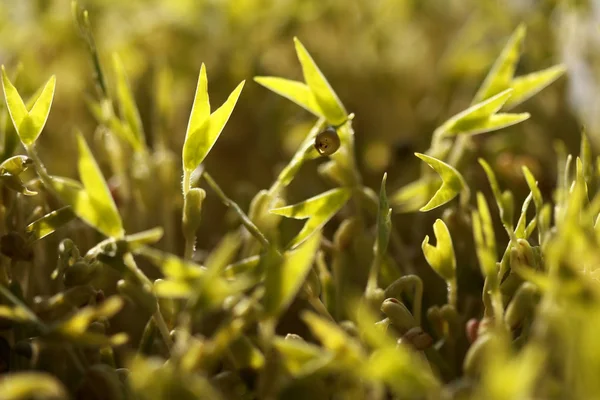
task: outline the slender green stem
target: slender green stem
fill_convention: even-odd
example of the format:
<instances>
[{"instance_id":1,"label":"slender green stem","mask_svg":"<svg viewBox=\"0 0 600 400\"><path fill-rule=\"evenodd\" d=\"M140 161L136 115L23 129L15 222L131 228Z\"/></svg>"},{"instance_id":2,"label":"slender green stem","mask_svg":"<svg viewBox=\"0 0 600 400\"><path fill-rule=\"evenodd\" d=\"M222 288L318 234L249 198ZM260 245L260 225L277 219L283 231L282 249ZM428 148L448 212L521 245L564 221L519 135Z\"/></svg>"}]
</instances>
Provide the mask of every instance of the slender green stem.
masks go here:
<instances>
[{"instance_id":1,"label":"slender green stem","mask_svg":"<svg viewBox=\"0 0 600 400\"><path fill-rule=\"evenodd\" d=\"M457 290L457 284L456 279L452 279L452 280L447 281L447 298L448 304L449 304L456 309L457 309L457 301L458 295Z\"/></svg>"},{"instance_id":2,"label":"slender green stem","mask_svg":"<svg viewBox=\"0 0 600 400\"><path fill-rule=\"evenodd\" d=\"M183 168L183 175L182 188L184 197L184 199L187 194L191 188L191 172L189 171L185 168Z\"/></svg>"},{"instance_id":3,"label":"slender green stem","mask_svg":"<svg viewBox=\"0 0 600 400\"><path fill-rule=\"evenodd\" d=\"M205 171L204 173L204 177L207 183L227 207L232 208L238 215L241 219L242 223L255 238L262 244L263 248L267 249L271 248L271 244L265 236L236 203L226 196L226 195L214 180L209 173Z\"/></svg>"},{"instance_id":4,"label":"slender green stem","mask_svg":"<svg viewBox=\"0 0 600 400\"><path fill-rule=\"evenodd\" d=\"M185 237L184 258L184 259L189 260L193 259L193 255L195 247L195 243L196 239L195 235L191 237Z\"/></svg>"}]
</instances>

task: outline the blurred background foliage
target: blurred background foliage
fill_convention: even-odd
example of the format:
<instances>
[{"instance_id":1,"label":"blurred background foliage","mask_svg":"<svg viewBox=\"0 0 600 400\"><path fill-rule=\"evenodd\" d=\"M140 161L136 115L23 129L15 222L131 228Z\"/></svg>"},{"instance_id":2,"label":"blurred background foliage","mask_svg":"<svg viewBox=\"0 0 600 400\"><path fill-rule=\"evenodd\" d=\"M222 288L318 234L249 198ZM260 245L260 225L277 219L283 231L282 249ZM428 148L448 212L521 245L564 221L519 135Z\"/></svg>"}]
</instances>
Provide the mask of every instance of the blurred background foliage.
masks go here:
<instances>
[{"instance_id":1,"label":"blurred background foliage","mask_svg":"<svg viewBox=\"0 0 600 400\"><path fill-rule=\"evenodd\" d=\"M248 82L225 131L204 164L223 188L245 211L258 190L268 188L313 125L314 117L251 81L255 75L269 75L300 79L300 72L291 38L300 37L349 111L355 113L356 154L365 184L377 191L383 172L387 170L389 194L417 178L422 163L412 153L426 150L434 129L451 116L466 108L514 28L523 22L529 31L516 76L565 62L569 74L517 109L532 113L530 120L476 141L478 152L493 165L503 187L513 188L519 205L528 192L520 167L528 164L548 198L555 179L554 139L562 139L573 153L579 146L581 126L585 126L595 151L600 149L600 5L597 1L521 0L147 0L85 0L81 5L89 10L91 24L110 91L114 91L113 53L120 56L134 91L148 144L178 168L165 170L174 188L179 187L181 174L179 157L201 62L207 63L211 102L218 105L243 78ZM88 51L73 22L69 0L0 0L0 62L13 72L22 67L16 83L23 95L32 95L51 73L57 75L57 89L49 120L39 142L41 155L52 174L75 177L76 147L74 126L97 140L93 150L109 176L109 155L99 143L98 125L88 107L88 98L96 98L95 81ZM128 233L160 225L168 231L159 247L181 255L183 245L179 227L182 197L158 191L153 204L171 211L149 208L144 214L123 212ZM214 196L207 196L198 237L198 257L202 262L203 250L211 250L227 231L239 223ZM420 273L434 275L426 266L419 245L438 213L395 214L394 223ZM290 204L328 189L313 164L304 166L287 193ZM464 176L486 183L482 170L470 168ZM158 90L159 75L173 80L168 91ZM470 247L457 236L457 248ZM173 227L164 226L170 216ZM85 234L76 240L85 243Z\"/></svg>"}]
</instances>

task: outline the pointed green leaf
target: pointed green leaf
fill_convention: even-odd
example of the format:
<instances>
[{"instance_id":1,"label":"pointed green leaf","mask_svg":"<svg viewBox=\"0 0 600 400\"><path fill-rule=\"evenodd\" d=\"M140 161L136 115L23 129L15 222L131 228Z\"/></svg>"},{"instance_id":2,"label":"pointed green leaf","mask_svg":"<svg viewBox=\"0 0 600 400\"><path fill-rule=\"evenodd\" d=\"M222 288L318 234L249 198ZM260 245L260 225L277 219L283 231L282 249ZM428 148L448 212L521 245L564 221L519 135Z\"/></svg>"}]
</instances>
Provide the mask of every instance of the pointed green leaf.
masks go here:
<instances>
[{"instance_id":1,"label":"pointed green leaf","mask_svg":"<svg viewBox=\"0 0 600 400\"><path fill-rule=\"evenodd\" d=\"M205 269L196 263L184 260L174 255L147 247L142 247L135 250L135 253L144 256L156 266L165 276L174 280L185 280L197 278L205 274Z\"/></svg>"},{"instance_id":2,"label":"pointed green leaf","mask_svg":"<svg viewBox=\"0 0 600 400\"><path fill-rule=\"evenodd\" d=\"M501 220L503 224L507 229L512 230L513 224L513 217L514 211L513 196L510 191L501 192L501 191L494 172L488 163L484 159L480 158L478 160L485 172L489 182L498 207L499 208Z\"/></svg>"},{"instance_id":3,"label":"pointed green leaf","mask_svg":"<svg viewBox=\"0 0 600 400\"><path fill-rule=\"evenodd\" d=\"M298 58L302 67L304 78L306 83L309 87L313 94L319 107L330 124L335 125L339 125L347 120L347 112L336 94L302 43L296 38L294 38L295 45Z\"/></svg>"},{"instance_id":4,"label":"pointed green leaf","mask_svg":"<svg viewBox=\"0 0 600 400\"><path fill-rule=\"evenodd\" d=\"M526 27L522 24L517 27L492 67L474 98L473 103L480 102L505 90L511 86L511 82L514 76L515 70L520 57L524 40L526 33Z\"/></svg>"},{"instance_id":5,"label":"pointed green leaf","mask_svg":"<svg viewBox=\"0 0 600 400\"><path fill-rule=\"evenodd\" d=\"M103 204L97 202L94 198L90 197L80 183L68 178L59 177L53 176L51 180L52 187L63 202L72 207L73 212L82 220L105 235L111 237L120 237L123 233L120 218L114 219L113 211L110 209L103 208Z\"/></svg>"},{"instance_id":6,"label":"pointed green leaf","mask_svg":"<svg viewBox=\"0 0 600 400\"><path fill-rule=\"evenodd\" d=\"M63 385L58 379L47 373L31 371L33 372L19 372L13 373L0 380L0 391L2 400L23 400L35 398L38 399L59 400L68 398L67 391Z\"/></svg>"},{"instance_id":7,"label":"pointed green leaf","mask_svg":"<svg viewBox=\"0 0 600 400\"><path fill-rule=\"evenodd\" d=\"M227 122L236 104L244 85L243 80L230 95L223 105L218 109L205 121L201 125L197 130L190 132L186 139L183 149L183 162L185 170L192 171L202 163L216 142Z\"/></svg>"},{"instance_id":8,"label":"pointed green leaf","mask_svg":"<svg viewBox=\"0 0 600 400\"><path fill-rule=\"evenodd\" d=\"M154 244L160 240L164 236L164 231L162 227L156 227L151 229L136 233L137 234L128 235L124 237L124 241L127 243L127 247L128 251L133 252L138 249L142 247Z\"/></svg>"},{"instance_id":9,"label":"pointed green leaf","mask_svg":"<svg viewBox=\"0 0 600 400\"><path fill-rule=\"evenodd\" d=\"M486 120L476 124L469 130L464 130L459 133L463 134L474 135L500 130L520 123L530 118L530 113L499 113L491 116Z\"/></svg>"},{"instance_id":10,"label":"pointed green leaf","mask_svg":"<svg viewBox=\"0 0 600 400\"><path fill-rule=\"evenodd\" d=\"M386 193L386 187L387 174L384 174L381 185L379 197L379 206L377 220L377 238L374 247L375 254L379 257L383 258L385 256L389 242L389 238L391 229L391 214L392 210L389 206Z\"/></svg>"},{"instance_id":11,"label":"pointed green leaf","mask_svg":"<svg viewBox=\"0 0 600 400\"><path fill-rule=\"evenodd\" d=\"M75 214L70 206L67 206L51 212L28 225L25 230L31 241L39 240L51 234L61 227L75 218Z\"/></svg>"},{"instance_id":12,"label":"pointed green leaf","mask_svg":"<svg viewBox=\"0 0 600 400\"><path fill-rule=\"evenodd\" d=\"M3 65L2 66L2 78L4 95L8 111L17 132L18 132L20 126L28 115L28 111L20 95L15 87L11 82Z\"/></svg>"},{"instance_id":13,"label":"pointed green leaf","mask_svg":"<svg viewBox=\"0 0 600 400\"><path fill-rule=\"evenodd\" d=\"M524 102L551 84L562 76L566 71L566 67L563 65L558 65L539 71L515 78L510 85L513 90L511 98L507 101L504 108L507 109L511 109Z\"/></svg>"},{"instance_id":14,"label":"pointed green leaf","mask_svg":"<svg viewBox=\"0 0 600 400\"><path fill-rule=\"evenodd\" d=\"M461 174L453 167L435 158L419 153L415 153L416 156L425 162L438 173L442 180L442 184L441 186L425 206L421 207L420 211L429 211L447 203L456 197L460 191L466 187L466 184Z\"/></svg>"},{"instance_id":15,"label":"pointed green leaf","mask_svg":"<svg viewBox=\"0 0 600 400\"><path fill-rule=\"evenodd\" d=\"M351 196L351 190L347 188L336 188L328 191L297 204L270 210L271 213L294 219L308 219L300 232L291 242L287 248L293 248L301 244L313 234L319 230L344 206Z\"/></svg>"},{"instance_id":16,"label":"pointed green leaf","mask_svg":"<svg viewBox=\"0 0 600 400\"><path fill-rule=\"evenodd\" d=\"M446 122L436 129L434 135L441 136L455 136L461 134L476 134L498 129L502 127L514 124L528 118L528 114L516 114L512 117L506 117L506 113L499 118L490 120L490 117L499 111L510 97L513 90L509 88L487 99L472 106L448 119Z\"/></svg>"},{"instance_id":17,"label":"pointed green leaf","mask_svg":"<svg viewBox=\"0 0 600 400\"><path fill-rule=\"evenodd\" d=\"M543 201L541 192L537 184L537 181L527 166L522 166L522 170L526 180L527 184L533 195L533 200L536 207L536 213L539 213L541 210L543 205Z\"/></svg>"},{"instance_id":18,"label":"pointed green leaf","mask_svg":"<svg viewBox=\"0 0 600 400\"><path fill-rule=\"evenodd\" d=\"M208 81L205 63L202 63L197 83L196 90L188 124L186 131L186 140L190 135L199 130L204 123L209 118L211 114L208 91Z\"/></svg>"},{"instance_id":19,"label":"pointed green leaf","mask_svg":"<svg viewBox=\"0 0 600 400\"><path fill-rule=\"evenodd\" d=\"M255 77L254 79L257 83L274 92L288 99L307 110L314 115L320 117L324 117L323 113L320 108L311 89L304 83L283 78L273 77Z\"/></svg>"},{"instance_id":20,"label":"pointed green leaf","mask_svg":"<svg viewBox=\"0 0 600 400\"><path fill-rule=\"evenodd\" d=\"M456 260L451 235L446 225L441 219L437 219L433 225L434 233L438 244L435 246L429 244L429 236L427 235L422 243L422 249L425 257L428 263L436 273L446 281L450 281L455 279L456 265Z\"/></svg>"},{"instance_id":21,"label":"pointed green leaf","mask_svg":"<svg viewBox=\"0 0 600 400\"><path fill-rule=\"evenodd\" d=\"M475 239L476 251L482 272L485 277L491 277L496 275L496 266L497 256L494 229L490 212L487 203L483 194L479 192L477 198L478 209L472 212L473 233Z\"/></svg>"},{"instance_id":22,"label":"pointed green leaf","mask_svg":"<svg viewBox=\"0 0 600 400\"><path fill-rule=\"evenodd\" d=\"M95 160L82 134L78 133L77 137L79 152L78 169L81 180L87 194L93 201L93 206L97 208L97 212L101 215L104 220L104 224L108 227L109 236L118 237L122 237L124 233L122 222L115 203L100 169Z\"/></svg>"},{"instance_id":23,"label":"pointed green leaf","mask_svg":"<svg viewBox=\"0 0 600 400\"><path fill-rule=\"evenodd\" d=\"M517 238L522 239L527 239L529 236L528 232L529 228L527 224L526 217L529 206L533 198L533 193L531 192L526 198L523 203L520 216L515 229L515 234ZM532 223L536 222L535 218Z\"/></svg>"},{"instance_id":24,"label":"pointed green leaf","mask_svg":"<svg viewBox=\"0 0 600 400\"><path fill-rule=\"evenodd\" d=\"M154 282L154 291L157 296L162 298L183 299L187 299L194 295L194 288L192 284L188 282L183 281L167 280L159 279Z\"/></svg>"},{"instance_id":25,"label":"pointed green leaf","mask_svg":"<svg viewBox=\"0 0 600 400\"><path fill-rule=\"evenodd\" d=\"M286 252L283 257L283 263L271 263L267 268L265 282L264 306L266 314L271 317L275 318L282 314L293 300L304 282L313 264L314 257L320 245L321 235L317 232L294 250Z\"/></svg>"},{"instance_id":26,"label":"pointed green leaf","mask_svg":"<svg viewBox=\"0 0 600 400\"><path fill-rule=\"evenodd\" d=\"M133 134L134 142L130 144L138 151L143 149L145 145L145 138L141 118L135 102L134 96L131 90L125 70L121 61L117 54L113 54L113 62L117 83L116 88L120 114L122 118L126 121L127 125Z\"/></svg>"}]
</instances>

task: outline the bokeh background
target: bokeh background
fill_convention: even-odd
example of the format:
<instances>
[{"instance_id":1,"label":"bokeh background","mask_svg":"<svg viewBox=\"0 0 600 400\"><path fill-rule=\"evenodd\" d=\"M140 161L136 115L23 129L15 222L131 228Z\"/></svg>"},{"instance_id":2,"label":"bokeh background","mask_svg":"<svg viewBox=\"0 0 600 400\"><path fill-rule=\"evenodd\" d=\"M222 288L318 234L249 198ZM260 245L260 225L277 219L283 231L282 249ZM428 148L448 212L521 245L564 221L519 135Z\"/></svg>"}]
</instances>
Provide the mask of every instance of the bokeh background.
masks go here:
<instances>
[{"instance_id":1,"label":"bokeh background","mask_svg":"<svg viewBox=\"0 0 600 400\"><path fill-rule=\"evenodd\" d=\"M204 164L226 192L246 210L257 190L268 188L281 167L287 162L315 120L309 113L251 81L255 75L271 75L302 79L292 40L295 35L305 44L349 111L355 112L356 156L366 185L377 190L383 173L388 171L388 193L415 179L422 164L412 153L427 149L434 129L452 115L466 108L515 26L523 22L529 31L517 75L532 72L563 62L568 68L567 75L518 108L533 114L529 121L485 137L482 143L486 158L496 167L502 186L514 188L519 202L526 195L520 164L529 165L548 195L555 180L554 139L562 139L573 153L579 145L581 129L584 125L595 149L600 148L600 2L592 0L230 0L81 0L81 6L89 10L90 20L110 90L115 86L111 58L116 53L122 59L139 107L149 145L154 147L160 134L178 164L200 64L207 64L211 102L216 108L242 79L248 81L230 121ZM57 77L57 89L50 117L39 144L41 156L53 174L75 177L75 127L91 138L98 125L85 100L96 95L92 64L86 46L74 24L69 0L0 0L0 62L13 72L22 67L17 86L23 94L31 94L54 73ZM198 244L200 259L235 222L217 198L208 194ZM290 187L289 200L305 199L329 187L316 172L316 165L308 165ZM419 214L395 215L394 222L408 246L418 254L427 224L416 224ZM130 232L163 224L159 211L147 213L143 221L127 221ZM167 68L173 83L158 96L156 73ZM179 236L171 236L163 247L180 255L184 244ZM155 117L160 104L167 113L158 130ZM96 155L106 169L106 154L96 147ZM174 206L174 227L181 217ZM175 188L180 178L178 170L172 180ZM160 198L156 201L181 201L170 197Z\"/></svg>"}]
</instances>

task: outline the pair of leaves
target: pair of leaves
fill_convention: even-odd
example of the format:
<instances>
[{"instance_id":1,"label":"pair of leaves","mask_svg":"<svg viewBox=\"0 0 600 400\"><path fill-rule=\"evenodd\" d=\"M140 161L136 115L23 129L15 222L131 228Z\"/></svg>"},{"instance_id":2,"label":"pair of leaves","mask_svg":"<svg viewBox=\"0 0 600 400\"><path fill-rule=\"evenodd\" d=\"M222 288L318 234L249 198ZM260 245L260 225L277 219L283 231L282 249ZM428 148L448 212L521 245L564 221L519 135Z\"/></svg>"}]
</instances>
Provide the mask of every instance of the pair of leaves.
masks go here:
<instances>
[{"instance_id":1,"label":"pair of leaves","mask_svg":"<svg viewBox=\"0 0 600 400\"><path fill-rule=\"evenodd\" d=\"M235 106L240 95L245 82L241 82L230 95L223 105L211 114L208 92L208 82L205 65L202 64L197 85L195 96L190 117L188 123L185 140L183 148L183 166L186 171L191 172L202 163L216 142L227 122Z\"/></svg>"},{"instance_id":2,"label":"pair of leaves","mask_svg":"<svg viewBox=\"0 0 600 400\"><path fill-rule=\"evenodd\" d=\"M429 237L427 234L422 244L422 250L427 261L435 272L446 281L452 281L456 279L456 260L451 235L446 225L441 219L437 219L433 226L434 232L437 242L436 246L429 244Z\"/></svg>"},{"instance_id":3,"label":"pair of leaves","mask_svg":"<svg viewBox=\"0 0 600 400\"><path fill-rule=\"evenodd\" d=\"M41 133L46 123L50 110L54 95L56 83L56 78L54 75L49 79L40 92L34 104L29 109L25 104L22 98L15 87L9 79L4 66L2 66L2 79L4 95L9 113L12 121L21 141L25 147L29 147L34 144Z\"/></svg>"},{"instance_id":4,"label":"pair of leaves","mask_svg":"<svg viewBox=\"0 0 600 400\"><path fill-rule=\"evenodd\" d=\"M60 177L51 177L51 185L62 201L71 206L75 214L84 221L108 237L121 238L124 234L123 224L112 196L100 169L82 135L78 132L77 137L79 151L78 170L82 184L72 179Z\"/></svg>"},{"instance_id":5,"label":"pair of leaves","mask_svg":"<svg viewBox=\"0 0 600 400\"><path fill-rule=\"evenodd\" d=\"M328 191L297 204L270 210L271 213L294 219L308 219L300 232L287 246L288 249L293 249L301 244L318 231L344 206L351 196L351 189L347 188L337 188Z\"/></svg>"},{"instance_id":6,"label":"pair of leaves","mask_svg":"<svg viewBox=\"0 0 600 400\"><path fill-rule=\"evenodd\" d=\"M536 72L515 78L514 74L521 55L526 33L525 25L520 24L513 33L497 59L491 69L474 98L473 103L481 102L502 92L508 89L512 89L512 94L503 107L509 109L513 108L527 100L555 81L567 71L563 65L558 65Z\"/></svg>"},{"instance_id":7,"label":"pair of leaves","mask_svg":"<svg viewBox=\"0 0 600 400\"><path fill-rule=\"evenodd\" d=\"M255 81L265 87L299 105L316 116L324 118L332 125L338 125L344 123L348 118L347 112L336 94L311 56L301 42L296 38L294 38L296 52L301 65L305 82L301 82L275 77L256 77Z\"/></svg>"}]
</instances>

